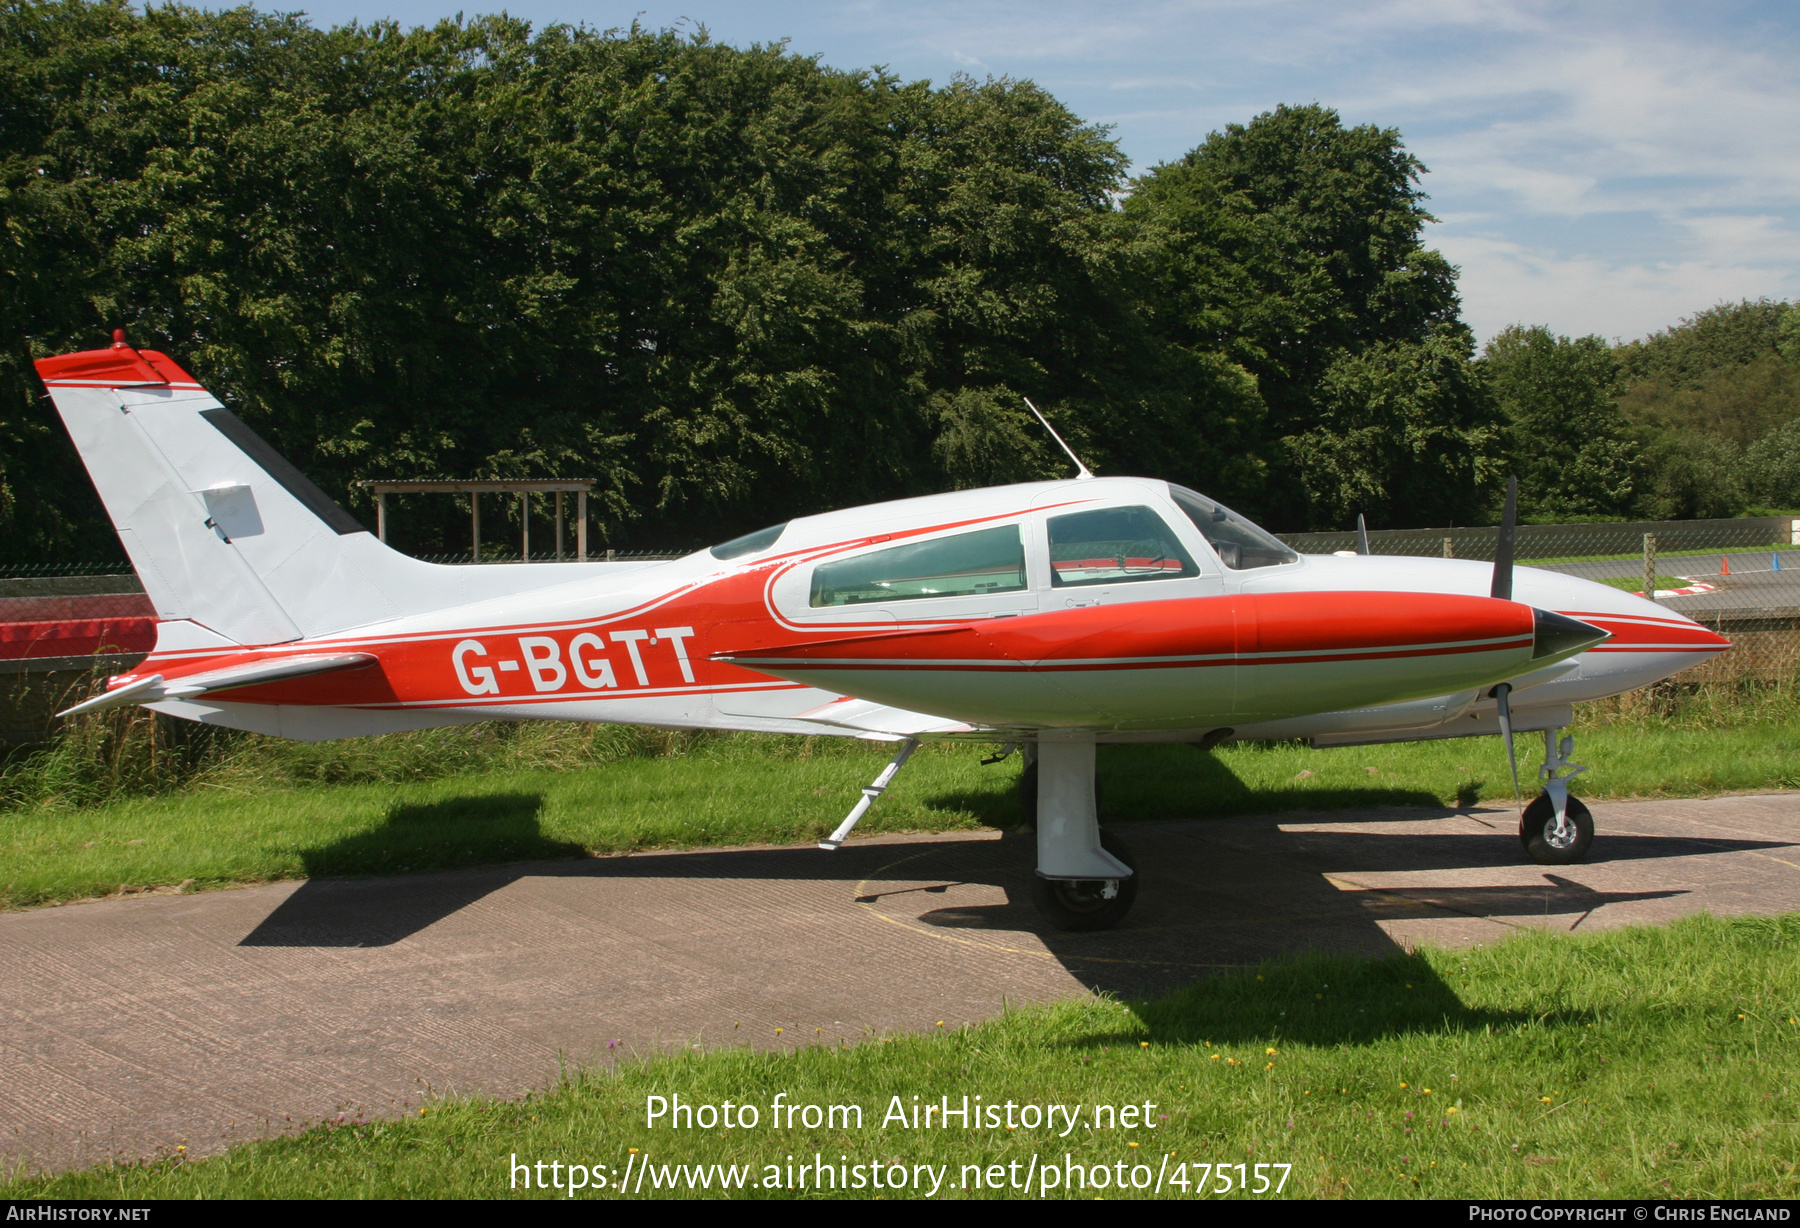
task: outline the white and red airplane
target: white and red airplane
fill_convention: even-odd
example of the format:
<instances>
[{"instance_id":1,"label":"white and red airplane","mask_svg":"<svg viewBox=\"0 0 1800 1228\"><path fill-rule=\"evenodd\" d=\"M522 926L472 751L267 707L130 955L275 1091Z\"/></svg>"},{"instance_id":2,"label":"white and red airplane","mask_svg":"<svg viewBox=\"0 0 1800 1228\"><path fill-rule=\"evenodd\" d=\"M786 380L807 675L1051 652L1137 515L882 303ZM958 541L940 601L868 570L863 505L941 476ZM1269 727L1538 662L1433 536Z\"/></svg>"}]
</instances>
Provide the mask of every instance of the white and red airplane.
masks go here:
<instances>
[{"instance_id":1,"label":"white and red airplane","mask_svg":"<svg viewBox=\"0 0 1800 1228\"><path fill-rule=\"evenodd\" d=\"M388 549L164 354L131 348L117 332L112 347L39 360L36 364L161 621L149 658L70 713L132 703L193 720L310 741L496 719L556 719L859 737L902 742L900 752L825 846L835 848L921 740L955 738L1023 746L1037 822L1037 903L1054 925L1077 930L1112 926L1130 909L1137 881L1123 845L1098 826L1094 797L1095 744L1304 738L1326 746L1544 731L1543 794L1525 810L1520 835L1532 857L1551 864L1579 860L1593 837L1592 818L1568 792L1571 704L1646 686L1730 646L1695 622L1607 585L1511 564L1507 530L1499 563L1374 556L1303 556L1208 497L1159 480L1082 477L921 497L799 518L673 561L452 566L426 564Z\"/></svg>"}]
</instances>

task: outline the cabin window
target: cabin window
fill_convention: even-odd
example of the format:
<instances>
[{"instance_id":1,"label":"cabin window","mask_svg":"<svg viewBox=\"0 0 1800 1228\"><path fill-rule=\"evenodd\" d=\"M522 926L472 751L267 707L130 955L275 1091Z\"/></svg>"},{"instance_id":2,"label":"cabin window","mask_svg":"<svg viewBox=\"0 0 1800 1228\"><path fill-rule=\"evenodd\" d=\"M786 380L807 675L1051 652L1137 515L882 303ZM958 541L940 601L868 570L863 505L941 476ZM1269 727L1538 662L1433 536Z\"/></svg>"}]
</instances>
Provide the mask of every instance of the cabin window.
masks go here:
<instances>
[{"instance_id":1,"label":"cabin window","mask_svg":"<svg viewBox=\"0 0 1800 1228\"><path fill-rule=\"evenodd\" d=\"M1019 527L1015 524L889 548L816 566L811 580L811 607L822 607L946 597L967 597L1020 591L1026 588L1024 552Z\"/></svg>"},{"instance_id":2,"label":"cabin window","mask_svg":"<svg viewBox=\"0 0 1800 1228\"><path fill-rule=\"evenodd\" d=\"M1216 502L1184 488L1171 486L1171 494L1176 503L1202 533L1227 568L1238 570L1297 562L1298 555L1273 535Z\"/></svg>"},{"instance_id":3,"label":"cabin window","mask_svg":"<svg viewBox=\"0 0 1800 1228\"><path fill-rule=\"evenodd\" d=\"M1147 506L1109 508L1049 517L1048 531L1052 585L1056 587L1072 587L1197 576L1199 570L1164 520Z\"/></svg>"}]
</instances>

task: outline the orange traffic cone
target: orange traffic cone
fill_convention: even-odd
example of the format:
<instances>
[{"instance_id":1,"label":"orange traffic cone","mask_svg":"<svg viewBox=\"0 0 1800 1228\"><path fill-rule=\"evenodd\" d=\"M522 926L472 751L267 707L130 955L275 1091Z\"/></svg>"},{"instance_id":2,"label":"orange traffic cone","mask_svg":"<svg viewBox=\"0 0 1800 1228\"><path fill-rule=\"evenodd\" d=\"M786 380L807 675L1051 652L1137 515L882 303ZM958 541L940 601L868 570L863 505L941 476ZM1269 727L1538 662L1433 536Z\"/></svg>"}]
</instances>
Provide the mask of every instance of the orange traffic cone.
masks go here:
<instances>
[{"instance_id":1,"label":"orange traffic cone","mask_svg":"<svg viewBox=\"0 0 1800 1228\"><path fill-rule=\"evenodd\" d=\"M1720 577L1727 576L1730 574L1729 567L1728 556L1722 556Z\"/></svg>"}]
</instances>

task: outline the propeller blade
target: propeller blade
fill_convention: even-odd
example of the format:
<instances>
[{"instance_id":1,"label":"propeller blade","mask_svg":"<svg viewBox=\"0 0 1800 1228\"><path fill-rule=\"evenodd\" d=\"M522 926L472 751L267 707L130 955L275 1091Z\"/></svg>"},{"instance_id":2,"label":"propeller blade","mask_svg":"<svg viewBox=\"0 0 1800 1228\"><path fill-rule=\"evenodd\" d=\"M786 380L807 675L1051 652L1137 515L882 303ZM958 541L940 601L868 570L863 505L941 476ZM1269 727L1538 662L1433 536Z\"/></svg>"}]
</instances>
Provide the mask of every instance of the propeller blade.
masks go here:
<instances>
[{"instance_id":1,"label":"propeller blade","mask_svg":"<svg viewBox=\"0 0 1800 1228\"><path fill-rule=\"evenodd\" d=\"M1500 683L1492 692L1497 701L1498 709L1498 718L1509 760L1515 791L1515 801L1523 801L1519 780L1516 753L1509 700L1511 685L1507 683Z\"/></svg>"},{"instance_id":2,"label":"propeller blade","mask_svg":"<svg viewBox=\"0 0 1800 1228\"><path fill-rule=\"evenodd\" d=\"M1356 553L1366 556L1370 554L1369 544L1364 515L1359 513L1357 522L1356 541Z\"/></svg>"},{"instance_id":3,"label":"propeller blade","mask_svg":"<svg viewBox=\"0 0 1800 1228\"><path fill-rule=\"evenodd\" d=\"M1497 540L1491 594L1495 598L1507 600L1512 599L1514 542L1516 525L1517 477L1512 475L1508 481L1502 520ZM1502 700L1502 711L1506 710Z\"/></svg>"}]
</instances>

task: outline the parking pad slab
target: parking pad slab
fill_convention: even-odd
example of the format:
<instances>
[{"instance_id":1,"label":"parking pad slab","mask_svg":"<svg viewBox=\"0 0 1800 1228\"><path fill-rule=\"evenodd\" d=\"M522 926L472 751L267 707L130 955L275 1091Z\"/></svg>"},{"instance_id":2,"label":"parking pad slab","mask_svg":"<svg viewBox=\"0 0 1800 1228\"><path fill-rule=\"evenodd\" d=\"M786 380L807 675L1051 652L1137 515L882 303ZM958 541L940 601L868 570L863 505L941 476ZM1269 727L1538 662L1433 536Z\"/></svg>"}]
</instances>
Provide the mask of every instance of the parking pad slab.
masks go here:
<instances>
[{"instance_id":1,"label":"parking pad slab","mask_svg":"<svg viewBox=\"0 0 1800 1228\"><path fill-rule=\"evenodd\" d=\"M1136 909L1121 928L1101 934L1068 935L1044 928L1028 903L1034 841L1028 833L873 838L829 854L813 847L658 853L363 880L312 880L190 895L107 900L0 915L0 1156L39 1170L154 1156L184 1144L192 1157L343 1114L399 1114L446 1092L518 1096L551 1083L560 1068L692 1045L782 1047L973 1023L1012 1005L1104 992L1128 996L1158 994L1213 972L1304 949L1380 955L1428 941L1449 946L1495 941L1523 926L1575 932L1688 915L1800 912L1800 794L1592 805L1599 834L1587 863L1558 869L1524 862L1512 810L1358 810L1119 825L1144 871Z\"/></svg>"}]
</instances>

